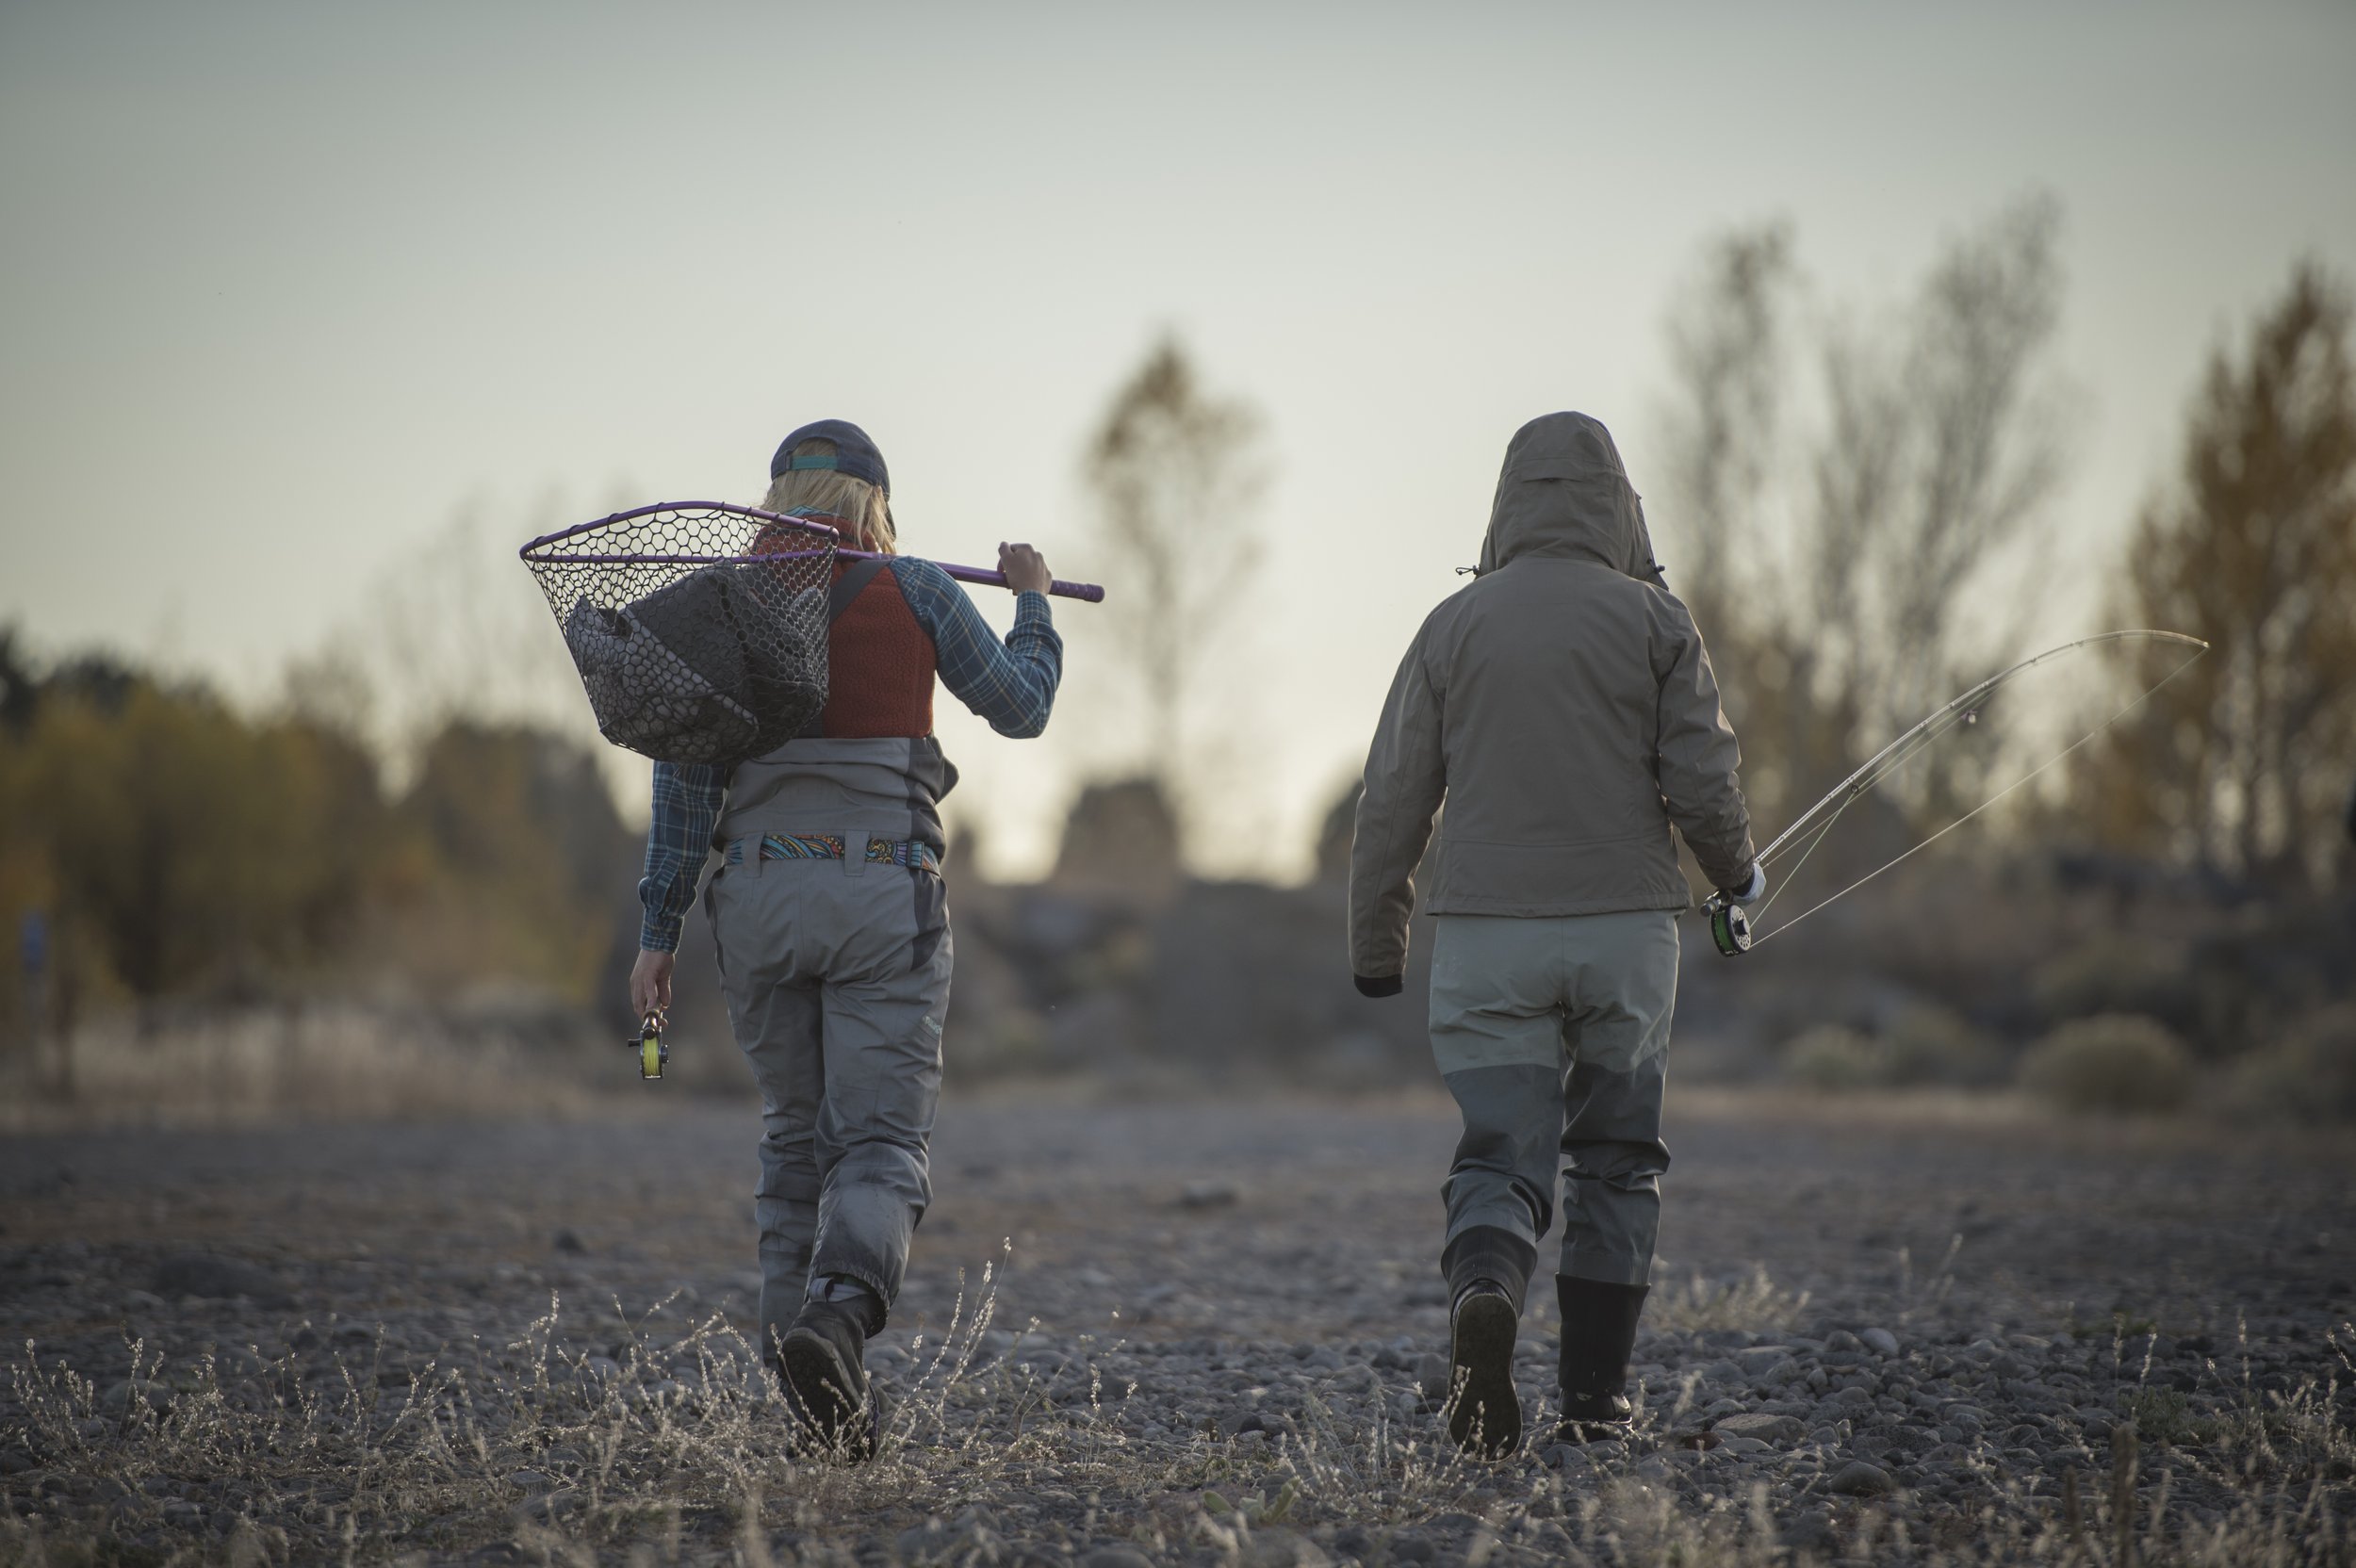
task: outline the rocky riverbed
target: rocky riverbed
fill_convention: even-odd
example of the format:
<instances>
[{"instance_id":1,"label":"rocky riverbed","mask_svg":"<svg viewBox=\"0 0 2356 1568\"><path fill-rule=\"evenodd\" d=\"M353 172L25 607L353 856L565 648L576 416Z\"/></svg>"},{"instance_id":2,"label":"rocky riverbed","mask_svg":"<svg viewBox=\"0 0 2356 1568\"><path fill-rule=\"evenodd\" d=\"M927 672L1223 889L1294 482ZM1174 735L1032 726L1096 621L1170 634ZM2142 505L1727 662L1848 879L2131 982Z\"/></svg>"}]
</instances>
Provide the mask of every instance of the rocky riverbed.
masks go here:
<instances>
[{"instance_id":1,"label":"rocky riverbed","mask_svg":"<svg viewBox=\"0 0 2356 1568\"><path fill-rule=\"evenodd\" d=\"M2356 1529L2356 1199L2344 1146L2237 1144L2218 1135L2082 1126L1880 1102L1823 1106L1699 1096L1676 1105L1663 1262L1636 1358L1644 1413L1630 1443L1564 1447L1543 1423L1513 1460L1468 1463L1447 1450L1434 1411L1447 1316L1433 1261L1452 1119L1441 1102L1095 1105L996 1100L946 1106L935 1152L937 1194L894 1323L870 1350L891 1404L885 1457L859 1470L788 1461L780 1408L752 1363L751 1113L653 1102L600 1121L22 1138L0 1147L0 1319L11 1372L0 1400L0 1560L831 1561L1395 1563L2105 1560L2133 1535L2148 1560L2351 1561ZM1553 1307L1541 1282L1526 1326L1519 1374L1535 1422L1552 1399Z\"/></svg>"}]
</instances>

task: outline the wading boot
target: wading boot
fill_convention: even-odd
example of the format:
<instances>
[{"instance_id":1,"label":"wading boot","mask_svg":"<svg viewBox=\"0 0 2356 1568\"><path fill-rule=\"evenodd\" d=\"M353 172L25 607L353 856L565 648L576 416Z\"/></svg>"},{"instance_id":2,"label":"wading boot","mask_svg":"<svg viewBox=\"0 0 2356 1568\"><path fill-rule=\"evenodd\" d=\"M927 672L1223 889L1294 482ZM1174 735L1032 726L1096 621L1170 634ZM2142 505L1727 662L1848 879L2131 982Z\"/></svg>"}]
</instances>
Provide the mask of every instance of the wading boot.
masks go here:
<instances>
[{"instance_id":1,"label":"wading boot","mask_svg":"<svg viewBox=\"0 0 2356 1568\"><path fill-rule=\"evenodd\" d=\"M1486 1279L1476 1281L1459 1295L1451 1316L1450 1388L1447 1409L1448 1437L1459 1446L1484 1458L1504 1457L1518 1446L1522 1432L1522 1413L1513 1378L1513 1356L1519 1314L1504 1288Z\"/></svg>"},{"instance_id":2,"label":"wading boot","mask_svg":"<svg viewBox=\"0 0 2356 1568\"><path fill-rule=\"evenodd\" d=\"M797 1432L794 1449L797 1457L839 1457L854 1462L873 1458L876 1443L876 1414L863 1364L866 1315L863 1301L813 1298L806 1302L777 1349L777 1367Z\"/></svg>"},{"instance_id":3,"label":"wading boot","mask_svg":"<svg viewBox=\"0 0 2356 1568\"><path fill-rule=\"evenodd\" d=\"M1631 1428L1632 1407L1624 1391L1640 1313L1649 1288L1557 1276L1562 1320L1561 1368L1562 1416L1556 1440L1574 1445L1628 1438Z\"/></svg>"}]
</instances>

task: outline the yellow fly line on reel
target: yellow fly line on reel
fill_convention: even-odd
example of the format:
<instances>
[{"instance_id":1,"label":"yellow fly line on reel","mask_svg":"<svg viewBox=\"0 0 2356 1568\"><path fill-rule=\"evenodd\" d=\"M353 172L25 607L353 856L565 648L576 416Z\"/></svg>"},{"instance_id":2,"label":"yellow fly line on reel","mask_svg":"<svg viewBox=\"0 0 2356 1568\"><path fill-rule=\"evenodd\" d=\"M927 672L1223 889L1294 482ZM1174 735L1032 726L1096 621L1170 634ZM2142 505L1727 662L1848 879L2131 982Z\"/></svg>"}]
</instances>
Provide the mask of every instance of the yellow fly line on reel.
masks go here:
<instances>
[{"instance_id":1,"label":"yellow fly line on reel","mask_svg":"<svg viewBox=\"0 0 2356 1568\"><path fill-rule=\"evenodd\" d=\"M642 1080L661 1080L668 1058L668 1047L663 1036L664 1021L660 1014L647 1014L643 1021L641 1035L626 1043L638 1053Z\"/></svg>"}]
</instances>

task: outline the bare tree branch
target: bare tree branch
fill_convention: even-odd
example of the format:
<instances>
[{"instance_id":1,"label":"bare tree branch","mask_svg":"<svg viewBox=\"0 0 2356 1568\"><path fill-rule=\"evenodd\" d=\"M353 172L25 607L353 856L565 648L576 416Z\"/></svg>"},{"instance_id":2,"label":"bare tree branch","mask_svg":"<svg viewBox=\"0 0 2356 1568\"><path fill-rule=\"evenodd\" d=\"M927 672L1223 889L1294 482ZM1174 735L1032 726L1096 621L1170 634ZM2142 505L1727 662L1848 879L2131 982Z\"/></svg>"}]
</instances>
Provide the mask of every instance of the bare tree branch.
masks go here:
<instances>
[{"instance_id":1,"label":"bare tree branch","mask_svg":"<svg viewBox=\"0 0 2356 1568\"><path fill-rule=\"evenodd\" d=\"M1175 340L1164 339L1117 394L1087 452L1084 470L1122 582L1123 612L1113 624L1143 694L1147 718L1143 772L1163 786L1183 809L1190 800L1189 752L1185 736L1189 694L1211 636L1235 611L1249 575L1262 556L1256 512L1268 480L1261 416L1248 402L1206 394L1190 359Z\"/></svg>"}]
</instances>

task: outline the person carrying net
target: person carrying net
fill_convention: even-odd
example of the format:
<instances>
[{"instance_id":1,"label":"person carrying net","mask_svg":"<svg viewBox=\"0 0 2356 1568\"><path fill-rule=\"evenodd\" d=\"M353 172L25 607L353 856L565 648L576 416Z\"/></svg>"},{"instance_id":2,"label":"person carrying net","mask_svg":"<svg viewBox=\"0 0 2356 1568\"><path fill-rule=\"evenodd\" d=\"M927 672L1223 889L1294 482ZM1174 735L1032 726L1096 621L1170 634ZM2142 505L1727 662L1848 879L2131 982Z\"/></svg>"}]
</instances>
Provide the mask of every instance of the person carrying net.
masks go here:
<instances>
[{"instance_id":1,"label":"person carrying net","mask_svg":"<svg viewBox=\"0 0 2356 1568\"><path fill-rule=\"evenodd\" d=\"M1031 739L1045 729L1060 678L1062 651L1045 596L1052 577L1031 546L1001 545L1000 568L1017 595L1013 628L1001 642L961 588L938 564L899 556L886 466L876 446L856 424L829 419L794 430L777 449L763 511L825 522L875 559L837 561L829 606L827 699L794 739L730 768L657 763L631 1004L642 1016L668 1010L677 944L709 852L722 859L703 891L733 1033L759 1082L764 1120L758 1195L761 1351L782 1384L805 1448L859 1459L873 1454L876 1425L862 1362L866 1339L881 1328L903 1282L911 1236L931 1198L927 1152L939 1090L953 950L940 870L945 845L938 807L957 777L932 731L935 678L1003 736Z\"/></svg>"},{"instance_id":2,"label":"person carrying net","mask_svg":"<svg viewBox=\"0 0 2356 1568\"><path fill-rule=\"evenodd\" d=\"M1660 577L1640 505L1607 430L1590 416L1563 412L1531 420L1510 442L1475 580L1431 612L1400 663L1367 759L1351 854L1349 949L1358 990L1372 997L1400 992L1416 871L1446 800L1425 906L1435 917L1429 1025L1434 1059L1463 1115L1464 1132L1445 1188L1448 1226L1441 1264L1452 1295L1450 1438L1494 1455L1517 1446L1523 1421L1511 1373L1516 1326L1562 1166L1564 1229L1556 1282L1562 1315L1562 1440L1577 1443L1625 1432L1631 1413L1622 1388L1649 1278L1668 1152L1660 1135L1665 1065L1680 949L1676 916L1691 903L1671 834L1674 823L1711 881L1744 905L1765 889L1736 771L1738 751L1699 631Z\"/></svg>"}]
</instances>

